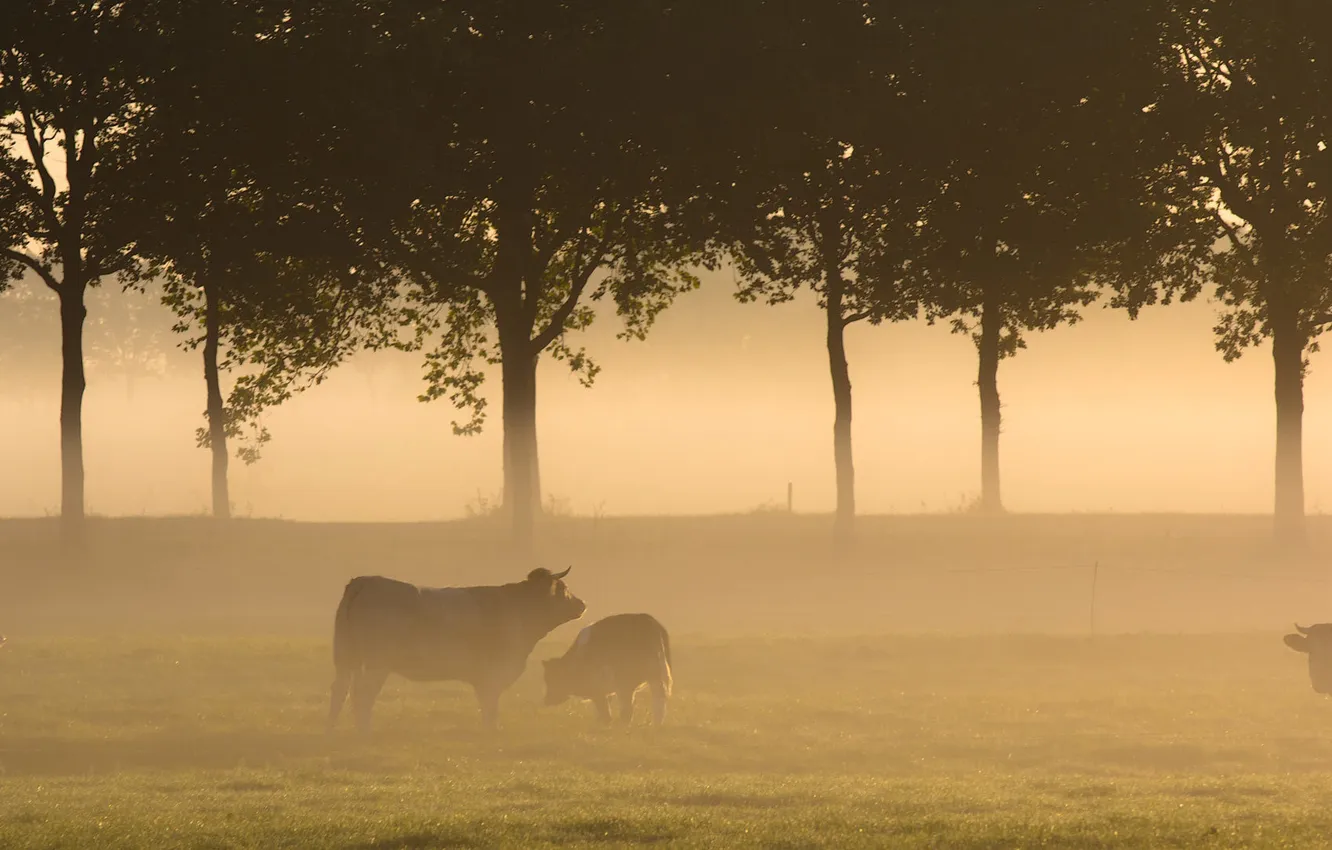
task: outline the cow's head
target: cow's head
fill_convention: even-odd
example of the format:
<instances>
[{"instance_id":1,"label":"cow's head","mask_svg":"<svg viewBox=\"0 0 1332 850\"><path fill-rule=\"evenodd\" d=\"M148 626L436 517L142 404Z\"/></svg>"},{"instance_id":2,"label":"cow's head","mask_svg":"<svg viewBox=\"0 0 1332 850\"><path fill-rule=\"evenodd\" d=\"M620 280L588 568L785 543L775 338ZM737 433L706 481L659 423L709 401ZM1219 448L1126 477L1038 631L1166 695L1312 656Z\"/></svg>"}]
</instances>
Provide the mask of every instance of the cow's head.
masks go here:
<instances>
[{"instance_id":1,"label":"cow's head","mask_svg":"<svg viewBox=\"0 0 1332 850\"><path fill-rule=\"evenodd\" d=\"M1293 650L1307 654L1309 674L1313 689L1319 694L1332 694L1332 623L1324 623L1306 627L1295 625L1297 633L1284 635L1284 643Z\"/></svg>"},{"instance_id":2,"label":"cow's head","mask_svg":"<svg viewBox=\"0 0 1332 850\"><path fill-rule=\"evenodd\" d=\"M569 591L563 579L570 572L571 567L559 573L554 573L544 568L538 568L531 571L525 582L534 604L534 614L540 621L539 625L548 632L564 623L579 619L585 613L586 607L584 602Z\"/></svg>"}]
</instances>

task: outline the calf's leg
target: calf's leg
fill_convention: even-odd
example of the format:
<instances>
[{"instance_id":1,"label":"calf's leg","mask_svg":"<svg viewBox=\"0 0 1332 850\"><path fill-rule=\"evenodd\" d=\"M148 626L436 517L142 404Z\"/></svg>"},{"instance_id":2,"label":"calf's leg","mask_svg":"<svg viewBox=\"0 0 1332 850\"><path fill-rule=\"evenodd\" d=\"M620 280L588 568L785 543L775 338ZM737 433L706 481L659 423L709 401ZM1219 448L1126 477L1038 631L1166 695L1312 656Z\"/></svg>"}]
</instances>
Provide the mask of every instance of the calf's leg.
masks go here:
<instances>
[{"instance_id":1,"label":"calf's leg","mask_svg":"<svg viewBox=\"0 0 1332 850\"><path fill-rule=\"evenodd\" d=\"M602 695L592 700L597 710L598 716L602 723L608 725L612 724L612 716L610 704L610 695Z\"/></svg>"},{"instance_id":2,"label":"calf's leg","mask_svg":"<svg viewBox=\"0 0 1332 850\"><path fill-rule=\"evenodd\" d=\"M664 683L660 681L654 681L649 684L652 697L652 707L654 720L657 725L661 725L664 721L666 711L668 695L667 689Z\"/></svg>"},{"instance_id":3,"label":"calf's leg","mask_svg":"<svg viewBox=\"0 0 1332 850\"><path fill-rule=\"evenodd\" d=\"M636 684L622 684L618 689L618 696L621 708L620 719L621 724L626 726L631 725L634 708L634 697L636 689Z\"/></svg>"}]
</instances>

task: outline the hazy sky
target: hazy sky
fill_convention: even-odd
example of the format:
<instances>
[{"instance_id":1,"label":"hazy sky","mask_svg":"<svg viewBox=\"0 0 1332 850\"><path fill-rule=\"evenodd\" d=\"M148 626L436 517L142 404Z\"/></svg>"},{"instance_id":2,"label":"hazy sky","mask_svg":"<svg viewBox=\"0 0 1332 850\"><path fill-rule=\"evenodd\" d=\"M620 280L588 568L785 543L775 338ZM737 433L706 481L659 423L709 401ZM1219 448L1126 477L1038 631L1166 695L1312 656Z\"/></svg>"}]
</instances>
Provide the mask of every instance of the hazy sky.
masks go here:
<instances>
[{"instance_id":1,"label":"hazy sky","mask_svg":"<svg viewBox=\"0 0 1332 850\"><path fill-rule=\"evenodd\" d=\"M632 514L748 511L764 503L785 501L786 483L794 482L797 510L828 511L833 507L832 407L821 315L810 298L777 308L734 303L731 275L723 271L665 313L646 343L618 342L613 317L582 336L604 369L594 388L585 391L554 361L541 365L538 412L544 491L578 513ZM1005 424L1001 448L1005 502L1018 511L1269 511L1274 420L1269 349L1258 349L1229 365L1212 349L1213 304L1198 304L1152 310L1136 323L1096 306L1081 325L1031 337L1028 349L1000 367ZM498 495L501 479L497 383L491 384L493 417L481 437L454 437L447 402L420 403L419 357L394 353L360 358L326 383L267 417L274 439L260 464L248 468L233 460L233 497L238 513L304 519L435 519L462 516L470 500ZM978 492L979 424L974 347L968 338L922 324L851 328L848 341L855 398L854 434L859 508L865 513L953 510ZM208 504L209 457L193 445L193 429L202 422L202 377L139 383L130 404L122 380L91 381L84 406L89 511L112 514L200 513ZM57 386L38 397L18 398L0 373L0 419L9 438L0 443L0 515L40 515L59 506ZM1332 456L1327 441L1332 383L1318 354L1306 388L1305 467L1309 510L1332 506Z\"/></svg>"}]
</instances>

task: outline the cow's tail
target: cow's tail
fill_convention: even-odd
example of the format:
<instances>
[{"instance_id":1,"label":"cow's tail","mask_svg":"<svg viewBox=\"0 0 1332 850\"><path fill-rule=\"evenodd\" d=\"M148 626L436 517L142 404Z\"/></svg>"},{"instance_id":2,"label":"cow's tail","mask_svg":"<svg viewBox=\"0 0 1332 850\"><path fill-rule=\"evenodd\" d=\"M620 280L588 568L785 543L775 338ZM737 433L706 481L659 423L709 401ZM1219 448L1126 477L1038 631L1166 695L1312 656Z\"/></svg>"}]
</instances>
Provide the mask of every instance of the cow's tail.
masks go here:
<instances>
[{"instance_id":1,"label":"cow's tail","mask_svg":"<svg viewBox=\"0 0 1332 850\"><path fill-rule=\"evenodd\" d=\"M670 640L667 632L663 626L661 632L661 648L660 653L661 675L663 689L666 696L670 696L673 685Z\"/></svg>"}]
</instances>

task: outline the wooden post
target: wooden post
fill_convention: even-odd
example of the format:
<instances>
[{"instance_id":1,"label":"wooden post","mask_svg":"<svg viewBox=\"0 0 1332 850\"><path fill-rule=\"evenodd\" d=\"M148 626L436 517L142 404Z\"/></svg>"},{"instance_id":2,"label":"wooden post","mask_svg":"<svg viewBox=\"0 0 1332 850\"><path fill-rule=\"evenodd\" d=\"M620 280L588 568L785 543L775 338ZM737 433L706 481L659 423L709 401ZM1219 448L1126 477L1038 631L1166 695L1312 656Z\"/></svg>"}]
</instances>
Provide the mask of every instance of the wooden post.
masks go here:
<instances>
[{"instance_id":1,"label":"wooden post","mask_svg":"<svg viewBox=\"0 0 1332 850\"><path fill-rule=\"evenodd\" d=\"M787 503L788 513L793 513L793 482L788 482L787 495Z\"/></svg>"}]
</instances>

